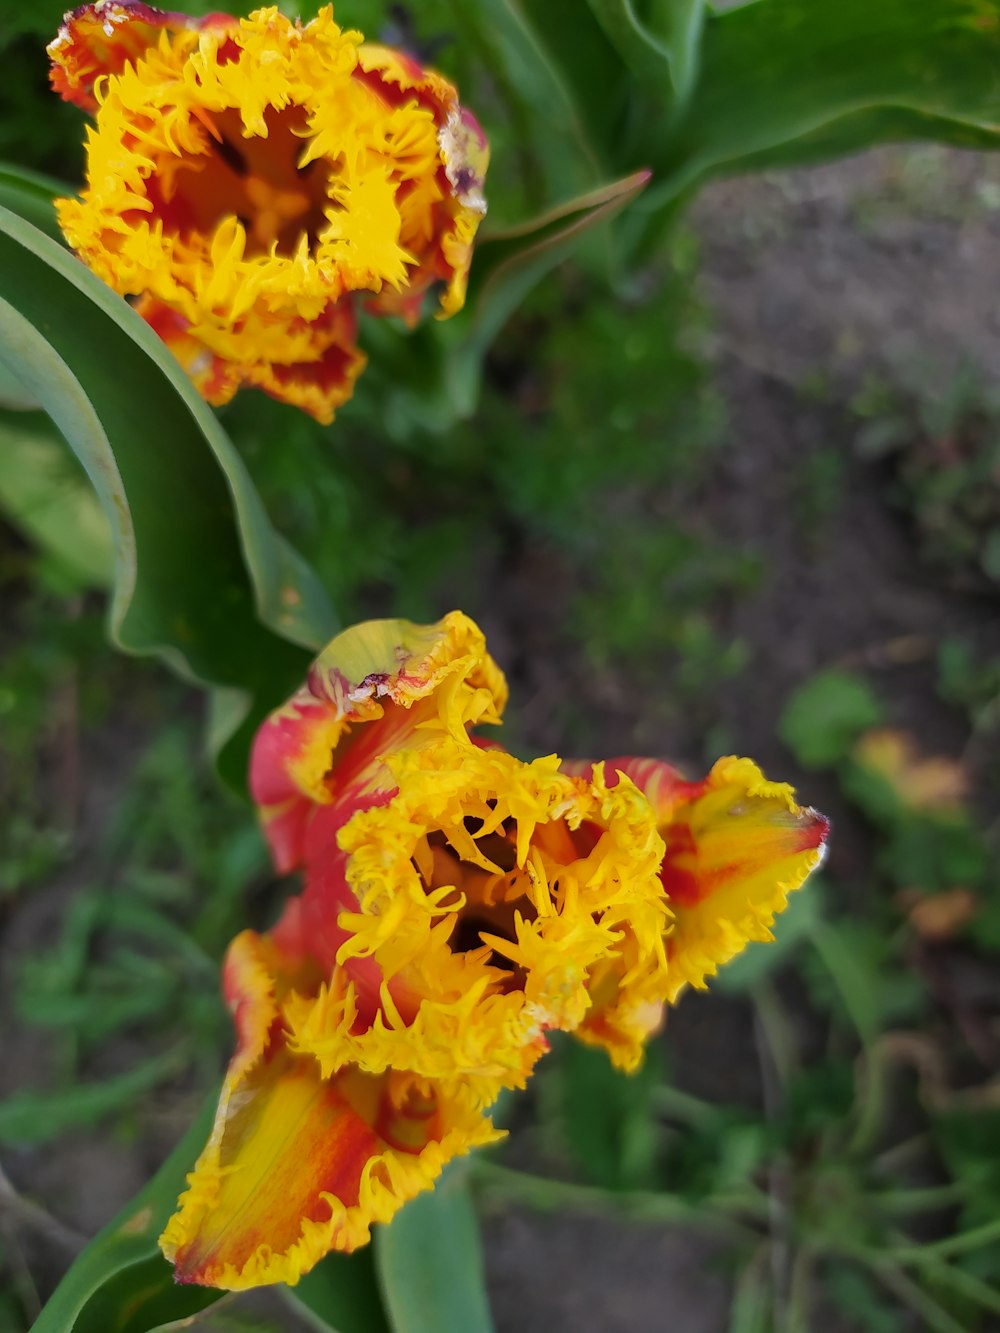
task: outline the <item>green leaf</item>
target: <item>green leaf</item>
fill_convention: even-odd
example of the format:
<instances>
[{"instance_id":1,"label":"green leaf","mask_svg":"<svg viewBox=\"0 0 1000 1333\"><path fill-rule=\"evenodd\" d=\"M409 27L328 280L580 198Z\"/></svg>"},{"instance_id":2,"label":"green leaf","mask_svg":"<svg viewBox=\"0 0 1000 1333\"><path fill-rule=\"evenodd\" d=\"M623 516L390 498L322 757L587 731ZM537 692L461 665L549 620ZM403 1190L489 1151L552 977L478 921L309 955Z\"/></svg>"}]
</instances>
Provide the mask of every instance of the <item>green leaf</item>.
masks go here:
<instances>
[{"instance_id":1,"label":"green leaf","mask_svg":"<svg viewBox=\"0 0 1000 1333\"><path fill-rule=\"evenodd\" d=\"M831 767L846 757L858 736L866 730L879 724L882 719L882 708L870 686L861 676L835 668L819 673L797 689L791 697L779 722L778 733L804 768L815 769Z\"/></svg>"},{"instance_id":2,"label":"green leaf","mask_svg":"<svg viewBox=\"0 0 1000 1333\"><path fill-rule=\"evenodd\" d=\"M831 979L844 1009L865 1046L871 1046L878 1034L883 1013L887 984L892 979L887 975L885 958L874 959L870 948L866 947L869 937L865 927L854 928L854 922L839 922L833 925L818 921L811 931L812 943Z\"/></svg>"},{"instance_id":3,"label":"green leaf","mask_svg":"<svg viewBox=\"0 0 1000 1333\"><path fill-rule=\"evenodd\" d=\"M467 1184L465 1163L458 1163L445 1170L434 1191L421 1194L406 1205L389 1226L375 1233L375 1266L394 1333L492 1333L493 1325L486 1296L478 1224Z\"/></svg>"},{"instance_id":4,"label":"green leaf","mask_svg":"<svg viewBox=\"0 0 1000 1333\"><path fill-rule=\"evenodd\" d=\"M650 178L648 171L639 171L555 206L541 215L501 231L485 233L479 243L470 280L467 304L470 328L462 330L463 346L472 338L480 356L528 292L544 273L565 258L582 235L633 202L647 186Z\"/></svg>"},{"instance_id":5,"label":"green leaf","mask_svg":"<svg viewBox=\"0 0 1000 1333\"><path fill-rule=\"evenodd\" d=\"M652 1046L640 1070L628 1076L613 1066L606 1053L573 1040L560 1042L553 1056L554 1063L546 1069L543 1095L547 1100L553 1088L551 1115L543 1118L555 1121L570 1152L587 1180L608 1191L655 1187L656 1164L662 1137L657 1095L664 1076L659 1051Z\"/></svg>"},{"instance_id":6,"label":"green leaf","mask_svg":"<svg viewBox=\"0 0 1000 1333\"><path fill-rule=\"evenodd\" d=\"M19 412L32 411L38 408L38 403L23 388L20 383L5 366L0 365L0 410L7 412Z\"/></svg>"},{"instance_id":7,"label":"green leaf","mask_svg":"<svg viewBox=\"0 0 1000 1333\"><path fill-rule=\"evenodd\" d=\"M0 207L6 208L23 218L63 245L63 238L56 217L53 200L57 196L67 196L72 194L71 188L49 176L21 167L0 162Z\"/></svg>"},{"instance_id":8,"label":"green leaf","mask_svg":"<svg viewBox=\"0 0 1000 1333\"><path fill-rule=\"evenodd\" d=\"M624 151L630 105L631 73L593 13L577 0L508 0L508 6L526 22L545 51L548 63L556 72L576 111L592 149L606 170L618 170L626 159Z\"/></svg>"},{"instance_id":9,"label":"green leaf","mask_svg":"<svg viewBox=\"0 0 1000 1333\"><path fill-rule=\"evenodd\" d=\"M154 1177L79 1256L39 1315L31 1333L146 1333L167 1321L189 1316L218 1300L223 1293L212 1289L175 1284L172 1268L161 1255L156 1242L175 1207L187 1174L209 1134L218 1098L210 1098L183 1139Z\"/></svg>"},{"instance_id":10,"label":"green leaf","mask_svg":"<svg viewBox=\"0 0 1000 1333\"><path fill-rule=\"evenodd\" d=\"M117 558L109 627L114 641L129 652L157 654L182 673L209 685L241 690L245 715L239 734L221 758L224 775L240 786L250 737L258 720L299 682L308 659L301 646L316 649L335 629L334 615L314 573L273 529L238 452L159 339L134 312L69 253L9 211L0 209L0 269L4 274L4 297L0 302L0 362L42 404L86 469L110 522Z\"/></svg>"},{"instance_id":11,"label":"green leaf","mask_svg":"<svg viewBox=\"0 0 1000 1333\"><path fill-rule=\"evenodd\" d=\"M662 86L665 77L669 82L675 106L683 104L690 95L695 83L700 39L705 13L705 0L650 0L644 5L641 0L588 0L609 39L617 48L622 58L640 80Z\"/></svg>"},{"instance_id":12,"label":"green leaf","mask_svg":"<svg viewBox=\"0 0 1000 1333\"><path fill-rule=\"evenodd\" d=\"M505 164L520 182L525 211L534 212L549 199L578 192L603 176L587 137L578 108L563 79L559 69L514 0L444 0L439 13L428 15L428 25L458 29L455 52L473 58L473 65L459 72L458 87L493 86L507 116L489 120L489 134L494 151L489 188L491 210L504 207L504 179L499 176Z\"/></svg>"},{"instance_id":13,"label":"green leaf","mask_svg":"<svg viewBox=\"0 0 1000 1333\"><path fill-rule=\"evenodd\" d=\"M756 0L724 12L709 13L702 32L700 77L681 126L665 137L662 125L652 125L645 141L658 176L646 206L663 205L708 175L777 163L789 165L796 161L859 150L882 140L929 132L949 142L1000 143L997 129L999 101L996 72L1000 62L1000 3L995 0L844 0L819 6L812 0Z\"/></svg>"},{"instance_id":14,"label":"green leaf","mask_svg":"<svg viewBox=\"0 0 1000 1333\"><path fill-rule=\"evenodd\" d=\"M0 510L29 539L54 558L69 583L77 588L110 587L114 556L107 520L89 484L46 419L36 414L0 413Z\"/></svg>"},{"instance_id":15,"label":"green leaf","mask_svg":"<svg viewBox=\"0 0 1000 1333\"><path fill-rule=\"evenodd\" d=\"M293 1288L281 1289L289 1304L300 1313L307 1312L318 1328L334 1330L338 1333L393 1333L382 1304L375 1267L373 1246L369 1245L350 1255L331 1253L325 1258Z\"/></svg>"}]
</instances>

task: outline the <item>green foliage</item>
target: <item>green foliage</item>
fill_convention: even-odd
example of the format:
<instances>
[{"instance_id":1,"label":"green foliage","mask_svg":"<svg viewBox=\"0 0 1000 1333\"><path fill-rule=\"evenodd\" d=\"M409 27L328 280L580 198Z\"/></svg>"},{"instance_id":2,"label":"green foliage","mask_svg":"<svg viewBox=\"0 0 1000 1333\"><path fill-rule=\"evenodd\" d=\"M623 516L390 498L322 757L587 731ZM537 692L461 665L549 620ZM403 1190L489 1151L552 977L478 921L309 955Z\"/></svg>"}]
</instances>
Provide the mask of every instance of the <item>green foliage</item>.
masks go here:
<instances>
[{"instance_id":1,"label":"green foliage","mask_svg":"<svg viewBox=\"0 0 1000 1333\"><path fill-rule=\"evenodd\" d=\"M1000 403L991 387L969 368L962 369L943 390L931 382L918 366L901 373L899 384L890 385L877 378L869 379L851 405L861 423L856 438L856 448L863 456L888 459L893 475L892 499L912 523L927 561L962 583L1000 582L997 560L1000 511Z\"/></svg>"},{"instance_id":2,"label":"green foliage","mask_svg":"<svg viewBox=\"0 0 1000 1333\"><path fill-rule=\"evenodd\" d=\"M87 1128L134 1105L155 1088L179 1072L180 1063L175 1053L170 1053L144 1061L122 1074L109 1076L91 1084L78 1084L61 1096L28 1092L16 1093L0 1103L0 1145L36 1145L70 1131Z\"/></svg>"},{"instance_id":3,"label":"green foliage","mask_svg":"<svg viewBox=\"0 0 1000 1333\"><path fill-rule=\"evenodd\" d=\"M88 1246L50 1299L33 1327L33 1333L145 1333L159 1324L194 1313L217 1300L221 1293L204 1288L178 1287L173 1281L172 1270L160 1254L156 1242L173 1210L186 1173L205 1139L214 1113L214 1097L208 1101L190 1129L158 1173Z\"/></svg>"},{"instance_id":4,"label":"green foliage","mask_svg":"<svg viewBox=\"0 0 1000 1333\"><path fill-rule=\"evenodd\" d=\"M65 914L57 937L45 951L23 961L15 992L22 1018L53 1032L62 1052L60 1081L50 1092L27 1092L0 1104L0 1136L7 1142L36 1142L133 1107L145 1091L192 1072L202 1081L212 1075L231 1030L217 991L218 966L226 945L244 923L255 884L262 882L266 862L262 840L236 800L226 800L197 767L197 747L186 727L162 733L139 760L97 852L104 876L82 887ZM108 1043L126 1036L151 1053L150 1059L120 1076L94 1084L81 1077Z\"/></svg>"},{"instance_id":5,"label":"green foliage","mask_svg":"<svg viewBox=\"0 0 1000 1333\"><path fill-rule=\"evenodd\" d=\"M950 1173L962 1187L961 1230L975 1228L995 1220L1000 1212L1000 1166L995 1149L1000 1126L1000 1109L987 1106L975 1113L957 1108L935 1116L932 1127L935 1144ZM996 1247L979 1255L976 1267L979 1275L988 1278L995 1273Z\"/></svg>"},{"instance_id":6,"label":"green foliage","mask_svg":"<svg viewBox=\"0 0 1000 1333\"><path fill-rule=\"evenodd\" d=\"M337 1333L392 1333L383 1305L378 1283L373 1247L369 1246L349 1256L332 1253L323 1260L294 1287L285 1289L286 1298L293 1309L303 1310Z\"/></svg>"},{"instance_id":7,"label":"green foliage","mask_svg":"<svg viewBox=\"0 0 1000 1333\"><path fill-rule=\"evenodd\" d=\"M980 655L969 641L954 637L944 639L937 653L938 691L943 699L968 711L974 727L995 728L1000 722L1000 657L986 658Z\"/></svg>"},{"instance_id":8,"label":"green foliage","mask_svg":"<svg viewBox=\"0 0 1000 1333\"><path fill-rule=\"evenodd\" d=\"M825 1274L826 1287L837 1309L868 1333L903 1333L906 1318L886 1298L870 1275L862 1269L841 1262L830 1265Z\"/></svg>"},{"instance_id":9,"label":"green foliage","mask_svg":"<svg viewBox=\"0 0 1000 1333\"><path fill-rule=\"evenodd\" d=\"M605 1052L568 1041L560 1042L553 1065L541 1073L547 1122L557 1130L558 1137L582 1172L585 1179L608 1190L648 1188L656 1181L661 1134L657 1121L656 1090L664 1072L654 1050L637 1075L627 1076L612 1066Z\"/></svg>"},{"instance_id":10,"label":"green foliage","mask_svg":"<svg viewBox=\"0 0 1000 1333\"><path fill-rule=\"evenodd\" d=\"M789 699L779 723L779 735L803 767L817 769L833 766L845 757L860 734L881 722L882 710L872 690L861 676L838 669L829 669L818 674L801 686Z\"/></svg>"},{"instance_id":11,"label":"green foliage","mask_svg":"<svg viewBox=\"0 0 1000 1333\"><path fill-rule=\"evenodd\" d=\"M0 412L0 508L20 530L50 557L54 577L68 590L110 586L114 557L107 521L87 480L45 418L36 413Z\"/></svg>"},{"instance_id":12,"label":"green foliage","mask_svg":"<svg viewBox=\"0 0 1000 1333\"><path fill-rule=\"evenodd\" d=\"M991 73L999 41L996 6L988 0L977 6L965 0L885 0L877 6L853 0L819 11L807 0L761 0L708 16L703 29L699 78L685 115L669 136L650 135L656 146L650 161L666 175L658 193L666 195L690 186L705 173L807 162L895 138L937 138L970 146L997 146L991 122L994 89Z\"/></svg>"},{"instance_id":13,"label":"green foliage","mask_svg":"<svg viewBox=\"0 0 1000 1333\"><path fill-rule=\"evenodd\" d=\"M50 590L57 581L45 560L27 566L40 585L39 593L24 606L11 609L6 625L18 639L0 660L0 812L5 834L0 857L0 902L9 900L59 866L69 852L73 797L70 772L52 779L49 767L59 756L72 756L72 740L67 736L77 719L91 725L105 717L117 676L114 663L99 673L93 668L106 654L98 619L72 602L68 608ZM21 568L7 552L0 588L11 603Z\"/></svg>"},{"instance_id":14,"label":"green foliage","mask_svg":"<svg viewBox=\"0 0 1000 1333\"><path fill-rule=\"evenodd\" d=\"M853 1027L863 1044L872 1045L879 1033L896 1025L910 1021L919 1014L926 1000L921 981L906 968L900 955L900 943L877 926L863 921L842 920L814 928L812 937L816 954L804 961L803 972L811 998L818 1009Z\"/></svg>"},{"instance_id":15,"label":"green foliage","mask_svg":"<svg viewBox=\"0 0 1000 1333\"><path fill-rule=\"evenodd\" d=\"M308 659L294 644L321 645L333 629L332 611L315 577L273 528L233 446L155 335L129 307L58 246L14 215L0 210L0 259L9 275L0 312L0 360L47 411L78 455L97 491L114 536L116 567L110 626L118 644L133 652L159 652L178 669L209 685L243 689L252 712L227 767L232 782L240 783L252 721L290 691ZM136 431L133 404L143 401L144 430Z\"/></svg>"},{"instance_id":16,"label":"green foliage","mask_svg":"<svg viewBox=\"0 0 1000 1333\"><path fill-rule=\"evenodd\" d=\"M375 1240L375 1263L389 1324L395 1333L435 1333L448 1328L469 1333L492 1333L493 1324L486 1298L478 1225L469 1191L466 1164L460 1162L447 1167L432 1194L420 1194L402 1209L388 1226L379 1231Z\"/></svg>"}]
</instances>

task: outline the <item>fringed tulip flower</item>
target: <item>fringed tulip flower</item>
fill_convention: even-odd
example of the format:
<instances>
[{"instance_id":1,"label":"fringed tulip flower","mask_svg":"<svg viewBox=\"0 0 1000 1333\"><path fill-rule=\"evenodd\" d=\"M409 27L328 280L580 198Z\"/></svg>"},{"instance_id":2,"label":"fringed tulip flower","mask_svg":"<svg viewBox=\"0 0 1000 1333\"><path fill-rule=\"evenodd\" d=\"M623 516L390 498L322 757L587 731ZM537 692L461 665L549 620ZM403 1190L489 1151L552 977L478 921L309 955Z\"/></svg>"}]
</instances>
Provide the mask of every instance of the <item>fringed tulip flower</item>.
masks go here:
<instances>
[{"instance_id":1,"label":"fringed tulip flower","mask_svg":"<svg viewBox=\"0 0 1000 1333\"><path fill-rule=\"evenodd\" d=\"M304 26L269 7L239 19L216 13L200 19L154 9L136 0L99 0L69 13L49 49L55 90L97 117L88 139L87 184L80 198L57 201L60 225L79 256L119 294L137 298L137 309L170 347L209 403L225 404L241 386L254 386L327 422L351 393L365 360L357 345L358 310L418 320L427 295L437 290L441 317L463 305L473 239L485 210L483 182L488 156L484 135L449 83L401 53L364 43L359 33L338 28L329 5Z\"/></svg>"},{"instance_id":2,"label":"fringed tulip flower","mask_svg":"<svg viewBox=\"0 0 1000 1333\"><path fill-rule=\"evenodd\" d=\"M473 730L500 721L507 690L475 624L454 612L429 628L398 621L371 622L342 633L318 658L303 689L263 724L254 748L250 783L278 869L302 871L304 887L269 934L241 933L227 953L223 982L239 1036L212 1133L161 1242L180 1280L232 1288L295 1280L330 1249L351 1250L435 1178L448 1159L499 1137L488 1112L500 1089L522 1087L556 1030L604 1047L623 1068L635 1068L664 1008L687 985L698 986L750 940L767 938L770 922L820 858L827 821L796 804L789 787L767 782L750 760L720 759L704 782L688 783L664 763L639 759L561 765L555 755L525 764Z\"/></svg>"}]
</instances>

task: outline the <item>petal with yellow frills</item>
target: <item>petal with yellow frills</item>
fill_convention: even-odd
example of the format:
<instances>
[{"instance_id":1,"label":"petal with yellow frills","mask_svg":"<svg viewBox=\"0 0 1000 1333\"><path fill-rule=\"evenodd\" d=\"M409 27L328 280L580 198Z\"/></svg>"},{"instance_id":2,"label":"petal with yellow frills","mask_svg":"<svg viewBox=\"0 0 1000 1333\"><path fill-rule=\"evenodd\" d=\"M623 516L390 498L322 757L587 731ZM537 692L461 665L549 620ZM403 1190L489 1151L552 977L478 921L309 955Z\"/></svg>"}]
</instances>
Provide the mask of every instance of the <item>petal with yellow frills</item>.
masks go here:
<instances>
[{"instance_id":1,"label":"petal with yellow frills","mask_svg":"<svg viewBox=\"0 0 1000 1333\"><path fill-rule=\"evenodd\" d=\"M472 726L498 723L506 700L506 682L487 651L482 633L472 621L454 611L435 624L426 627L401 620L368 621L343 632L316 658L305 686L265 721L256 738L251 759L250 785L277 867L284 872L302 863L310 836L320 849L334 844L337 831L355 810L385 797L396 787L383 762L384 755L405 747L419 748L444 735L464 737Z\"/></svg>"},{"instance_id":2,"label":"petal with yellow frills","mask_svg":"<svg viewBox=\"0 0 1000 1333\"><path fill-rule=\"evenodd\" d=\"M730 756L717 761L703 782L685 783L671 766L648 760L620 761L618 769L640 785L652 802L666 850L660 876L674 922L668 941L671 1001L689 984L698 987L753 940L770 940L774 917L786 908L788 894L799 888L821 861L829 827L828 820L813 809L797 805L791 785L768 781L752 760Z\"/></svg>"},{"instance_id":3,"label":"petal with yellow frills","mask_svg":"<svg viewBox=\"0 0 1000 1333\"><path fill-rule=\"evenodd\" d=\"M159 43L161 32L234 27L237 21L224 14L209 14L200 18L179 12L163 11L136 0L97 0L67 12L56 38L47 47L51 62L51 81L54 88L63 98L90 112L97 111L98 101L94 94L94 83L102 77L119 73L127 63L136 61L149 47Z\"/></svg>"},{"instance_id":4,"label":"petal with yellow frills","mask_svg":"<svg viewBox=\"0 0 1000 1333\"><path fill-rule=\"evenodd\" d=\"M673 1003L688 984L702 989L709 977L753 940L770 940L773 920L786 907L788 893L798 889L821 861L830 826L826 818L811 808L798 806L790 785L770 782L750 759L731 757L718 760L705 780L689 782L671 765L651 758L627 757L605 761L610 783L617 778L635 785L650 804L665 848L659 876L671 922L667 933L668 984L661 997ZM626 1018L619 1005L619 968L607 965L594 977L592 1009L579 1034L584 1040L607 1047L617 1063L628 1064L627 1050L635 1052L658 1023L657 984L633 986ZM562 767L569 773L586 776L597 767L586 761L569 761Z\"/></svg>"},{"instance_id":5,"label":"petal with yellow frills","mask_svg":"<svg viewBox=\"0 0 1000 1333\"><path fill-rule=\"evenodd\" d=\"M324 1077L315 1059L290 1052L275 1013L276 998L287 980L271 970L281 966L272 942L245 932L232 945L226 964L226 990L236 1013L241 1044L227 1075L214 1128L160 1243L179 1281L235 1290L278 1282L293 1284L331 1249L350 1251L368 1240L372 1223L388 1222L405 1201L432 1184L448 1159L500 1136L463 1083L434 1084L405 1072L388 1071L376 1077L345 1066Z\"/></svg>"}]
</instances>

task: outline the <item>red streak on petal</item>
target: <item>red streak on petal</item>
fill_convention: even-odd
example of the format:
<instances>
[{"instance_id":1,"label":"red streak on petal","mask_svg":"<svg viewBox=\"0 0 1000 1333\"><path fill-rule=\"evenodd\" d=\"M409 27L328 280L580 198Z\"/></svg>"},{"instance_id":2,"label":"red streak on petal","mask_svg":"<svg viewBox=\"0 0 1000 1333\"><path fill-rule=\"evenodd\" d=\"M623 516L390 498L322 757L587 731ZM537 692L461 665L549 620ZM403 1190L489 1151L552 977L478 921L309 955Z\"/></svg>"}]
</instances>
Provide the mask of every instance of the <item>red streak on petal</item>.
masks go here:
<instances>
[{"instance_id":1,"label":"red streak on petal","mask_svg":"<svg viewBox=\"0 0 1000 1333\"><path fill-rule=\"evenodd\" d=\"M669 840L661 867L660 877L669 902L687 907L694 906L711 892L716 885L709 877L696 874L690 867L697 859L697 844L689 825L673 824L668 829Z\"/></svg>"}]
</instances>

